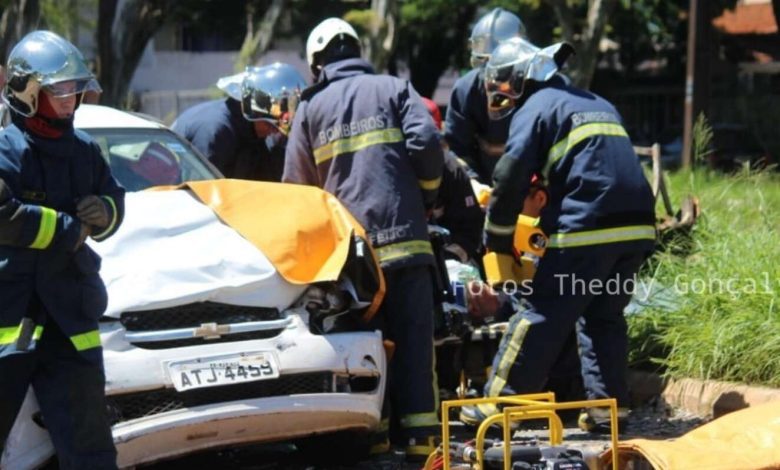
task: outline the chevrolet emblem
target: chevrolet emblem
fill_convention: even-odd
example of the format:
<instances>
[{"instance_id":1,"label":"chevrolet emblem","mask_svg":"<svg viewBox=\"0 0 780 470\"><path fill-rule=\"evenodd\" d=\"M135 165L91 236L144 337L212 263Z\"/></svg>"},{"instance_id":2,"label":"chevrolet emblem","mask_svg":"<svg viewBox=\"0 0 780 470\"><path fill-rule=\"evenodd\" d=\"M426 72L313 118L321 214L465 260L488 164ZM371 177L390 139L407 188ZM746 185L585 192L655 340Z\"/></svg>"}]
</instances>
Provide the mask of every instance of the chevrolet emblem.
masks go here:
<instances>
[{"instance_id":1,"label":"chevrolet emblem","mask_svg":"<svg viewBox=\"0 0 780 470\"><path fill-rule=\"evenodd\" d=\"M230 333L230 329L229 325L219 325L215 323L205 323L200 325L200 327L196 328L193 334L193 337L201 337L207 340L216 339L220 338L223 335Z\"/></svg>"}]
</instances>

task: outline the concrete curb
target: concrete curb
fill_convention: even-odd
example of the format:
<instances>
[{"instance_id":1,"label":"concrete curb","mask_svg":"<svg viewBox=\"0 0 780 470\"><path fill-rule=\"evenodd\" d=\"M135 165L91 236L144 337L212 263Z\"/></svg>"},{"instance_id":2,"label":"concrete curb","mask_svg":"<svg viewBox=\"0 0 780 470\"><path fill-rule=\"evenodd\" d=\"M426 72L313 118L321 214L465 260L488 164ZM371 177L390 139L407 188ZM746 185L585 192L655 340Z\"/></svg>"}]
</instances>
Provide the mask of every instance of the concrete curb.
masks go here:
<instances>
[{"instance_id":1,"label":"concrete curb","mask_svg":"<svg viewBox=\"0 0 780 470\"><path fill-rule=\"evenodd\" d=\"M645 402L655 396L660 396L670 405L702 417L715 418L731 412L748 407L774 401L780 401L780 390L766 387L752 386L737 383L691 379L666 379L654 373L638 371L630 371L628 379L633 401L637 403Z\"/></svg>"}]
</instances>

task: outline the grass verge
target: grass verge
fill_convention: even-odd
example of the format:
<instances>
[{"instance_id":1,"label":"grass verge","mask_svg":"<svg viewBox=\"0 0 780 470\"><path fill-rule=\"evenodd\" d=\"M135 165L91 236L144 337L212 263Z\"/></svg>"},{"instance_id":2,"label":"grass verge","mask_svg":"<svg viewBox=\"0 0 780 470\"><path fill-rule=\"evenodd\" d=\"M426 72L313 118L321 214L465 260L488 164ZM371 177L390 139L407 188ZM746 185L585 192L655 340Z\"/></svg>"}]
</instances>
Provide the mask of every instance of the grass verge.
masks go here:
<instances>
[{"instance_id":1,"label":"grass verge","mask_svg":"<svg viewBox=\"0 0 780 470\"><path fill-rule=\"evenodd\" d=\"M687 194L697 195L703 213L688 238L680 237L667 241L643 269L644 284L653 287L647 306L638 313L629 316L630 359L633 366L665 371L669 376L724 380L780 387L780 319L778 301L780 283L780 176L770 172L721 175L704 171L689 172L681 171L670 176L668 181L673 200L677 203ZM653 298L663 298L674 305L654 305Z\"/></svg>"}]
</instances>

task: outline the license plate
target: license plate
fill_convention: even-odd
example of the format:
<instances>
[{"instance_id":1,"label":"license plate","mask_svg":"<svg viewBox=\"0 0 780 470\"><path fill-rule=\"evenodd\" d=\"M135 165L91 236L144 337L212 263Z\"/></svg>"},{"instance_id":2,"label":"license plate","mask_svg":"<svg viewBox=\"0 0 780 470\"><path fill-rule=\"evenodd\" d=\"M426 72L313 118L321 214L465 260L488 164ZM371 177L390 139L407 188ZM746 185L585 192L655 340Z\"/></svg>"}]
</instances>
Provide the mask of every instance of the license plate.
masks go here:
<instances>
[{"instance_id":1,"label":"license plate","mask_svg":"<svg viewBox=\"0 0 780 470\"><path fill-rule=\"evenodd\" d=\"M258 352L236 355L214 356L183 361L171 362L167 364L168 373L176 390L183 391L200 388L237 384L275 378L279 378L279 368L274 354L269 352Z\"/></svg>"}]
</instances>

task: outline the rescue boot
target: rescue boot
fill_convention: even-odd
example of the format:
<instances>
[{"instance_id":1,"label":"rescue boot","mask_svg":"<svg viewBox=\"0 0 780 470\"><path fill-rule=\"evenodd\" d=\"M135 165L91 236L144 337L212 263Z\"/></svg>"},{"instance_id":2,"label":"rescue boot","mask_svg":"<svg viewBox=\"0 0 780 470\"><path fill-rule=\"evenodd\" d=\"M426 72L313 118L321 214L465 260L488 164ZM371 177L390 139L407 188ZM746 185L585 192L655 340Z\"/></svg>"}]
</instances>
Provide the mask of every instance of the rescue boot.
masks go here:
<instances>
[{"instance_id":1,"label":"rescue boot","mask_svg":"<svg viewBox=\"0 0 780 470\"><path fill-rule=\"evenodd\" d=\"M486 413L481 410L479 405L474 405L472 406L465 406L461 407L459 415L459 420L468 426L478 427L488 416L499 412L495 406L491 405L481 405L482 408L486 408Z\"/></svg>"},{"instance_id":2,"label":"rescue boot","mask_svg":"<svg viewBox=\"0 0 780 470\"><path fill-rule=\"evenodd\" d=\"M435 452L441 442L440 436L436 435L429 435L422 437L412 437L408 439L405 449L406 457L407 462L424 462L431 454Z\"/></svg>"},{"instance_id":3,"label":"rescue boot","mask_svg":"<svg viewBox=\"0 0 780 470\"><path fill-rule=\"evenodd\" d=\"M609 410L605 408L589 408L581 411L578 420L578 427L582 430L590 433L603 434L607 434L611 433L610 416ZM627 423L629 412L628 408L618 408L618 430L623 429Z\"/></svg>"},{"instance_id":4,"label":"rescue boot","mask_svg":"<svg viewBox=\"0 0 780 470\"><path fill-rule=\"evenodd\" d=\"M387 418L383 418L380 422L379 428L370 434L369 439L369 455L372 457L383 454L389 453L391 449L391 445L389 437L389 421Z\"/></svg>"}]
</instances>

